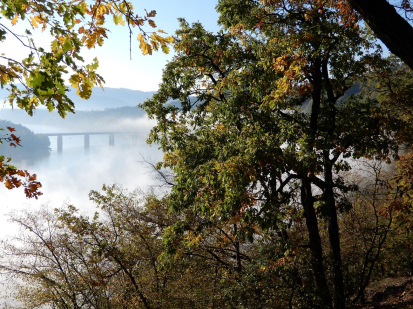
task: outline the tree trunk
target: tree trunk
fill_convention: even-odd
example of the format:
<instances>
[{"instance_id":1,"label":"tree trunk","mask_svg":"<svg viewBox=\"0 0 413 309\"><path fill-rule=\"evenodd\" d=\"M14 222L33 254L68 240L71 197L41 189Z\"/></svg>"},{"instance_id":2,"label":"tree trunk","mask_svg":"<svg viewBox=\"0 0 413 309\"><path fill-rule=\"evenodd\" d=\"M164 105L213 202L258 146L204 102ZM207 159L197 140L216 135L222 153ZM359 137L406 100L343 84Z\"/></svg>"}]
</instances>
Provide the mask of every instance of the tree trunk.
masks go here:
<instances>
[{"instance_id":1,"label":"tree trunk","mask_svg":"<svg viewBox=\"0 0 413 309\"><path fill-rule=\"evenodd\" d=\"M333 263L332 268L333 268L334 296L334 309L345 309L344 281L343 277L342 268L341 253L339 231L336 207L335 206L335 201L333 189L332 168L328 156L328 150L325 154L325 170L324 174L326 186L324 193L326 198L325 201L325 205L328 215L328 230L331 253Z\"/></svg>"},{"instance_id":2,"label":"tree trunk","mask_svg":"<svg viewBox=\"0 0 413 309\"><path fill-rule=\"evenodd\" d=\"M318 294L320 298L323 308L328 309L333 308L332 303L332 299L328 287L323 265L323 258L321 242L316 214L314 207L314 201L311 189L311 181L306 177L303 178L301 188L301 201L304 208L304 215L309 235L310 246L312 257L312 263L314 278Z\"/></svg>"},{"instance_id":3,"label":"tree trunk","mask_svg":"<svg viewBox=\"0 0 413 309\"><path fill-rule=\"evenodd\" d=\"M399 57L413 70L413 27L399 14L397 12L393 5L389 4L387 0L348 0L349 3L354 9L358 11L365 21L378 37L389 49L392 53Z\"/></svg>"}]
</instances>

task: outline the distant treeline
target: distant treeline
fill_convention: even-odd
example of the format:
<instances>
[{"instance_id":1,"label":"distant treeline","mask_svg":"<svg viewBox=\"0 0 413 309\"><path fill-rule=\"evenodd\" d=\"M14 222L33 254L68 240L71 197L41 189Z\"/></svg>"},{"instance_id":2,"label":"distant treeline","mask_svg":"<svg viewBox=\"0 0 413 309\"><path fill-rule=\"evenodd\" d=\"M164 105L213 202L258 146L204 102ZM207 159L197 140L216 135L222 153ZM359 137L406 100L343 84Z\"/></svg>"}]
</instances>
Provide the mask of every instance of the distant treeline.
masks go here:
<instances>
[{"instance_id":1,"label":"distant treeline","mask_svg":"<svg viewBox=\"0 0 413 309\"><path fill-rule=\"evenodd\" d=\"M14 147L9 145L9 143L3 140L3 142L0 146L0 156L11 157L15 160L29 160L36 159L48 156L50 152L50 141L48 137L43 135L35 134L30 130L22 125L13 123L7 120L0 119L0 128L6 129L1 131L0 132L1 137L6 137L6 134L10 133L5 127L11 127L15 129L15 133L14 131L13 134L20 138L21 142L20 141L21 146Z\"/></svg>"}]
</instances>

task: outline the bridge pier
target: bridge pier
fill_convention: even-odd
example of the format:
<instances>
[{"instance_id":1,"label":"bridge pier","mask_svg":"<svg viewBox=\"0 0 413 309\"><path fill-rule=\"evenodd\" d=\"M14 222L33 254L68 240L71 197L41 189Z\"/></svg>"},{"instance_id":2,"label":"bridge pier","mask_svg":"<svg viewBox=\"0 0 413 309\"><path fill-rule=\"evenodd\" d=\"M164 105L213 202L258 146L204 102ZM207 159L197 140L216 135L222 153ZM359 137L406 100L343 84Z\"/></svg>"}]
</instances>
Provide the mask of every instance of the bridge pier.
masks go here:
<instances>
[{"instance_id":1,"label":"bridge pier","mask_svg":"<svg viewBox=\"0 0 413 309\"><path fill-rule=\"evenodd\" d=\"M109 133L109 146L114 146L114 140L115 142L114 136L115 135L111 133L110 135Z\"/></svg>"},{"instance_id":2,"label":"bridge pier","mask_svg":"<svg viewBox=\"0 0 413 309\"><path fill-rule=\"evenodd\" d=\"M57 149L58 153L62 153L63 142L62 135L57 135Z\"/></svg>"},{"instance_id":3,"label":"bridge pier","mask_svg":"<svg viewBox=\"0 0 413 309\"><path fill-rule=\"evenodd\" d=\"M90 138L88 134L85 134L84 137L84 149L87 150L89 149L90 143Z\"/></svg>"}]
</instances>

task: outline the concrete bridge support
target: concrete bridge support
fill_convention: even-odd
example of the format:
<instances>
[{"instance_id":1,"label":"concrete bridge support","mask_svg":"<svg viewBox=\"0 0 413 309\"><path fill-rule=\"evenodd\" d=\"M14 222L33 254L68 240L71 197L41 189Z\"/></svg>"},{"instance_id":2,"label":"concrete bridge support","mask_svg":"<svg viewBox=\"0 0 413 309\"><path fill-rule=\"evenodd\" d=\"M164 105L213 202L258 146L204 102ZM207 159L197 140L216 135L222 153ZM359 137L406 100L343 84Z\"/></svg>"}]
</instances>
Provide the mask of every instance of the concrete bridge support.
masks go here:
<instances>
[{"instance_id":1,"label":"concrete bridge support","mask_svg":"<svg viewBox=\"0 0 413 309\"><path fill-rule=\"evenodd\" d=\"M90 142L90 138L88 134L85 134L84 137L84 148L85 150L89 150Z\"/></svg>"},{"instance_id":2,"label":"concrete bridge support","mask_svg":"<svg viewBox=\"0 0 413 309\"><path fill-rule=\"evenodd\" d=\"M114 146L115 141L114 136L115 135L111 133L110 135L109 133L109 146Z\"/></svg>"},{"instance_id":3,"label":"concrete bridge support","mask_svg":"<svg viewBox=\"0 0 413 309\"><path fill-rule=\"evenodd\" d=\"M57 149L58 153L62 153L63 143L62 135L57 135Z\"/></svg>"}]
</instances>

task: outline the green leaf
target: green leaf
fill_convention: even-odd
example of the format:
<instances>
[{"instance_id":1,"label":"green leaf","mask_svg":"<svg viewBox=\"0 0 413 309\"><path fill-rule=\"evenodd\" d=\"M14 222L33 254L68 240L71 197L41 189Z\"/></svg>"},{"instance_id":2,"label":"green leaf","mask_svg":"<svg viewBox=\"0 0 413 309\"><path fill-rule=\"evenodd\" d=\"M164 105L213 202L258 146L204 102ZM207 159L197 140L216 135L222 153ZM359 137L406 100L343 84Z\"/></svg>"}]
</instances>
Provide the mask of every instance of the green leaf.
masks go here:
<instances>
[{"instance_id":1,"label":"green leaf","mask_svg":"<svg viewBox=\"0 0 413 309\"><path fill-rule=\"evenodd\" d=\"M166 54L168 54L170 50L169 47L165 46L167 45L162 45L162 51Z\"/></svg>"},{"instance_id":2,"label":"green leaf","mask_svg":"<svg viewBox=\"0 0 413 309\"><path fill-rule=\"evenodd\" d=\"M49 112L52 112L55 108L56 107L52 104L54 103L48 103L47 108Z\"/></svg>"},{"instance_id":3,"label":"green leaf","mask_svg":"<svg viewBox=\"0 0 413 309\"><path fill-rule=\"evenodd\" d=\"M71 50L72 49L72 45L70 40L66 40L62 46L62 47L65 53L66 52L67 52Z\"/></svg>"},{"instance_id":4,"label":"green leaf","mask_svg":"<svg viewBox=\"0 0 413 309\"><path fill-rule=\"evenodd\" d=\"M41 86L45 79L44 75L40 72L35 72L31 74L31 75L27 80L27 82L29 86L34 88L38 88Z\"/></svg>"}]
</instances>

